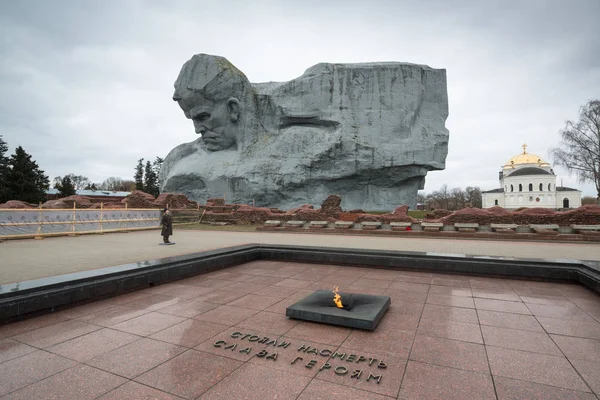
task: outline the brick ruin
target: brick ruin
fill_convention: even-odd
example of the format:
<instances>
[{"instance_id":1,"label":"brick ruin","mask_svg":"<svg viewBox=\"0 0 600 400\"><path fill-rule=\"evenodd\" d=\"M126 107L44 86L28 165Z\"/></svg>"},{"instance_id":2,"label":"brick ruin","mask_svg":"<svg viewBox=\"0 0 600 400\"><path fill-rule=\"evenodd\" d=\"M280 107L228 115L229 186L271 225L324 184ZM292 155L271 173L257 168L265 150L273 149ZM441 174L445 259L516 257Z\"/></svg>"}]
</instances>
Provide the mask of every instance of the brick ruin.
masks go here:
<instances>
[{"instance_id":1,"label":"brick ruin","mask_svg":"<svg viewBox=\"0 0 600 400\"><path fill-rule=\"evenodd\" d=\"M286 211L273 208L258 207L242 204L227 204L223 198L208 199L204 205L191 201L184 194L164 193L157 197L141 191L135 191L119 202L103 202L102 207L107 209L124 208L161 208L168 207L173 210L176 216L198 220L203 222L238 225L263 224L268 220L289 221L324 221L328 222L343 221L358 223L367 222L379 222L383 224L389 224L393 222L410 223L418 223L422 221L408 215L409 207L405 205L397 207L393 212L381 214L371 214L361 210L344 211L341 207L342 198L337 195L331 195L317 208L308 204ZM509 211L500 207L493 207L489 209L467 208L453 212L445 210L436 210L426 215L423 222L441 223L445 225L452 225L456 223L473 223L481 225L498 224L556 224L563 226L577 224L600 225L600 205L585 205L575 209L557 212L552 210L536 208L526 208L514 211ZM76 195L46 202L40 206L45 209L99 208L102 204L94 198ZM19 201L13 200L0 205L0 208L34 208L39 206Z\"/></svg>"},{"instance_id":2,"label":"brick ruin","mask_svg":"<svg viewBox=\"0 0 600 400\"><path fill-rule=\"evenodd\" d=\"M558 212L553 210L537 208L526 208L515 211L509 211L500 207L494 207L487 209L468 208L456 211L448 215L431 221L442 222L446 225L450 225L456 223L476 223L480 225L495 224L516 224L520 225L535 224L556 224L561 226L578 225L596 225L600 224L600 206L594 205L584 205L576 209Z\"/></svg>"}]
</instances>

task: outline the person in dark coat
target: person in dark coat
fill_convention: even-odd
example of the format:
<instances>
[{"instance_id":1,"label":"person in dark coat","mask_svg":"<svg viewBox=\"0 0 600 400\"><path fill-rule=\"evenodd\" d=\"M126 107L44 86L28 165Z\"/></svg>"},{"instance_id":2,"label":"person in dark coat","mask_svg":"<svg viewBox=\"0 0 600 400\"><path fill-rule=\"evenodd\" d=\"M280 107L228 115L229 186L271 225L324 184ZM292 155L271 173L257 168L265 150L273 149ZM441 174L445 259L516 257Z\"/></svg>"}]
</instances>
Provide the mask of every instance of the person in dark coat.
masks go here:
<instances>
[{"instance_id":1,"label":"person in dark coat","mask_svg":"<svg viewBox=\"0 0 600 400\"><path fill-rule=\"evenodd\" d=\"M161 218L161 223L162 227L161 234L163 238L164 243L171 243L169 240L169 235L173 235L172 224L172 218L170 210L169 210L165 208L163 214Z\"/></svg>"}]
</instances>

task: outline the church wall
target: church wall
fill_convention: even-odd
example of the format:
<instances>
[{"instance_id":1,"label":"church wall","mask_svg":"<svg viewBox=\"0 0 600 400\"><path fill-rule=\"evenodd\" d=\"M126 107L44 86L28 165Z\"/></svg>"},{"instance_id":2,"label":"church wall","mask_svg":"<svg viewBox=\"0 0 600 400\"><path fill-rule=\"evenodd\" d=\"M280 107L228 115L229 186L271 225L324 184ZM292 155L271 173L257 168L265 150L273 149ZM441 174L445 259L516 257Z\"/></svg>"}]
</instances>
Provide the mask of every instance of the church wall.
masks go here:
<instances>
[{"instance_id":1,"label":"church wall","mask_svg":"<svg viewBox=\"0 0 600 400\"><path fill-rule=\"evenodd\" d=\"M482 193L482 208L490 208L496 205L509 209L515 209L523 207L536 208L561 209L564 205L563 200L568 198L569 208L576 208L581 206L581 193L577 191L559 192L554 191L550 192L546 191L530 191L525 192L493 193ZM494 204L497 199L498 204Z\"/></svg>"},{"instance_id":2,"label":"church wall","mask_svg":"<svg viewBox=\"0 0 600 400\"><path fill-rule=\"evenodd\" d=\"M546 208L553 209L557 208L556 185L556 176L552 175L526 175L522 176L512 177L508 176L504 178L503 182L506 189L504 201L505 203L505 208L514 209L524 207ZM541 184L543 190L539 190ZM519 185L521 185L521 191L519 191ZM530 184L533 190L530 191ZM512 185L513 191L510 190ZM550 186L551 190L547 190Z\"/></svg>"},{"instance_id":3,"label":"church wall","mask_svg":"<svg viewBox=\"0 0 600 400\"><path fill-rule=\"evenodd\" d=\"M581 192L577 191L563 191L561 192L557 192L557 200L558 208L563 208L563 202L565 198L569 200L569 208L576 208L581 206Z\"/></svg>"},{"instance_id":4,"label":"church wall","mask_svg":"<svg viewBox=\"0 0 600 400\"><path fill-rule=\"evenodd\" d=\"M482 208L490 208L496 206L505 207L505 204L504 193L482 193ZM495 204L497 200L498 204Z\"/></svg>"}]
</instances>

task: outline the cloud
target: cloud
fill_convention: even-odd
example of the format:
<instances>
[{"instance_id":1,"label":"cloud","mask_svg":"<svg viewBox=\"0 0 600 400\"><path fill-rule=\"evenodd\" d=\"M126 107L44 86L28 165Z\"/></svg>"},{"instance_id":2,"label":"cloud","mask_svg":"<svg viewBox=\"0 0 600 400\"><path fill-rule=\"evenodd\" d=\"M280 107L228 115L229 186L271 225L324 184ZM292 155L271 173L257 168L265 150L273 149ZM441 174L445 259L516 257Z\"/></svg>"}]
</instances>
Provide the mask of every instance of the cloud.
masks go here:
<instances>
[{"instance_id":1,"label":"cloud","mask_svg":"<svg viewBox=\"0 0 600 400\"><path fill-rule=\"evenodd\" d=\"M530 151L549 161L548 150L559 143L559 132L566 119L577 119L579 106L600 94L600 29L597 23L600 5L596 0L556 1L425 1L421 2L357 1L250 2L239 1L197 2L60 0L49 2L26 0L0 3L0 115L0 132L12 148L22 145L51 177L71 173L82 174L97 182L109 176L132 177L137 159L166 155L175 145L195 139L193 127L171 99L174 81L182 64L197 52L224 55L254 82L291 80L317 62L407 61L446 69L448 78L450 144L446 170L427 175L426 191L433 191L446 182L450 187L480 186L484 189L496 188L499 166L521 150L520 145L526 142ZM585 194L594 195L591 185L579 185L576 178L556 169L566 185L582 188Z\"/></svg>"}]
</instances>

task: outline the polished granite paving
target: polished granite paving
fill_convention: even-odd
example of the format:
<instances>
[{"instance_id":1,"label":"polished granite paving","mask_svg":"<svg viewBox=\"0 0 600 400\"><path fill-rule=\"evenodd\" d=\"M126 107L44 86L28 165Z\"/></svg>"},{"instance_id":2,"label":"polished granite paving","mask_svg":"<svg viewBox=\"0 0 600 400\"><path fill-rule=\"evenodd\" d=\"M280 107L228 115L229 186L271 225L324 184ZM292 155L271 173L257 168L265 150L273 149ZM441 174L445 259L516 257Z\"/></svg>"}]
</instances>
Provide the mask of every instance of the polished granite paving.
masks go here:
<instances>
[{"instance_id":1,"label":"polished granite paving","mask_svg":"<svg viewBox=\"0 0 600 400\"><path fill-rule=\"evenodd\" d=\"M220 271L0 326L0 399L369 399L597 399L600 394L600 296L579 285L440 274L267 261L257 261ZM391 296L392 304L374 333L287 319L284 309L317 289L329 289L339 285L340 291Z\"/></svg>"}]
</instances>

